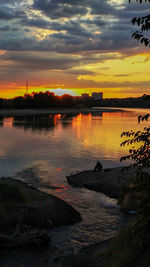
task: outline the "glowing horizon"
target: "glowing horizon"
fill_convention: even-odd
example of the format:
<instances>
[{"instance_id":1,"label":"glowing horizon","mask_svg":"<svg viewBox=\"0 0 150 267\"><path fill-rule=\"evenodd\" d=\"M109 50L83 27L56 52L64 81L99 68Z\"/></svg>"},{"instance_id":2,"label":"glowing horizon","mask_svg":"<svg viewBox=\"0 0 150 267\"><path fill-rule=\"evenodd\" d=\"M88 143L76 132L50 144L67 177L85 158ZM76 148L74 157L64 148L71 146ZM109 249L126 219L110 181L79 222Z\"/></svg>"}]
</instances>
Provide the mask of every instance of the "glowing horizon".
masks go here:
<instances>
[{"instance_id":1,"label":"glowing horizon","mask_svg":"<svg viewBox=\"0 0 150 267\"><path fill-rule=\"evenodd\" d=\"M134 97L132 98L140 97L146 93L139 92L133 93L124 93L124 92L116 94L114 92L110 93L107 93L103 91L103 89L96 88L94 89L86 89L86 92L84 88L83 89L77 88L79 89L60 89L62 88L54 89L49 89L35 88L34 86L34 89L29 88L28 93L30 95L35 92L37 93L40 92L44 92L48 91L53 93L57 96L62 96L66 94L73 96L80 96L85 93L89 94L89 96L91 96L93 92L102 92L103 94L103 98L123 98ZM26 88L18 90L7 90L7 94L9 95L6 95L6 91L0 93L0 98L7 99L12 99L16 97L23 96L26 94Z\"/></svg>"},{"instance_id":2,"label":"glowing horizon","mask_svg":"<svg viewBox=\"0 0 150 267\"><path fill-rule=\"evenodd\" d=\"M149 11L149 3L138 4L133 2L129 5L128 1L122 0L112 0L97 2L97 0L87 1L85 5L81 0L75 5L73 1L59 1L54 5L53 1L41 0L25 1L21 0L16 2L6 1L0 2L0 7L3 13L0 30L1 34L0 49L0 97L5 98L12 98L18 96L23 96L26 92L25 84L27 79L29 82L29 93L49 90L55 92L56 95L62 95L65 93L72 95L81 95L82 93L103 92L104 98L115 98L136 97L145 94L150 94L150 81L149 77L150 61L150 50L131 38L134 31L130 22L133 16L137 16L139 13L143 15Z\"/></svg>"}]
</instances>

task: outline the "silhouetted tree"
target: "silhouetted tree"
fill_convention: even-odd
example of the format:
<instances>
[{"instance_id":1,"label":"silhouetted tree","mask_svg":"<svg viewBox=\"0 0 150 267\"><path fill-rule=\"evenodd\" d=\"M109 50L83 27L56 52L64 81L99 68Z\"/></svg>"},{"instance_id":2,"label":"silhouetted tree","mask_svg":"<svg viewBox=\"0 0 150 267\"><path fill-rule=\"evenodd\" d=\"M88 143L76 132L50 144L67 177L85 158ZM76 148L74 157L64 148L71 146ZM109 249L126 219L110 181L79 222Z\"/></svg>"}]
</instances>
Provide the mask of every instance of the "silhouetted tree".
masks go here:
<instances>
[{"instance_id":1,"label":"silhouetted tree","mask_svg":"<svg viewBox=\"0 0 150 267\"><path fill-rule=\"evenodd\" d=\"M21 97L15 97L13 100L13 107L18 109L22 109L26 108L26 103L25 98L20 96Z\"/></svg>"},{"instance_id":2,"label":"silhouetted tree","mask_svg":"<svg viewBox=\"0 0 150 267\"><path fill-rule=\"evenodd\" d=\"M72 107L74 105L74 101L72 96L65 94L60 98L60 103L61 107Z\"/></svg>"},{"instance_id":3,"label":"silhouetted tree","mask_svg":"<svg viewBox=\"0 0 150 267\"><path fill-rule=\"evenodd\" d=\"M136 33L133 33L132 37L137 40L141 43L145 45L145 46L149 46L150 48L150 38L147 37L142 33L146 31L148 32L150 29L150 14L147 15L143 17L134 17L132 20L133 25L139 25L137 26L141 29L140 30L135 32ZM136 0L137 3L138 1L141 5L142 2L150 2L150 0ZM129 4L131 1L132 0L129 0Z\"/></svg>"},{"instance_id":4,"label":"silhouetted tree","mask_svg":"<svg viewBox=\"0 0 150 267\"><path fill-rule=\"evenodd\" d=\"M125 136L129 138L128 139L122 142L121 145L122 146L128 145L133 145L133 147L129 149L129 155L122 157L121 157L120 161L127 160L131 160L135 162L129 166L131 167L135 167L135 165L138 169L138 171L142 171L143 168L150 168L150 126L147 127L145 127L143 131L136 131L138 132L131 131L123 132L121 135L121 137ZM141 121L148 120L149 114L148 114L144 116L140 115L138 118L139 123ZM141 145L137 148L135 148L136 144L140 143L139 144Z\"/></svg>"},{"instance_id":5,"label":"silhouetted tree","mask_svg":"<svg viewBox=\"0 0 150 267\"><path fill-rule=\"evenodd\" d=\"M0 109L4 108L3 107L3 100L4 99L0 98Z\"/></svg>"},{"instance_id":6,"label":"silhouetted tree","mask_svg":"<svg viewBox=\"0 0 150 267\"><path fill-rule=\"evenodd\" d=\"M132 160L134 163L129 166L132 167L136 166L138 171L142 171L144 167L149 168L150 168L150 126L146 127L145 127L143 131L139 131L135 132L131 130L132 131L122 132L121 137L125 136L129 138L120 144L123 146L128 145L126 146L136 145L137 143L142 144L137 148L133 147L129 149L129 155L122 157L121 157L120 161L127 160ZM133 18L132 22L133 24L137 23L137 25L141 27L141 32L150 30L150 15L147 15L147 16L140 18L137 17ZM133 37L142 43L146 46L150 45L150 40L143 36L143 34L138 32L133 33ZM140 123L140 121L148 120L150 114L143 115L145 116L140 115L138 118L138 122ZM138 2L142 3L142 0L135 0ZM145 0L145 2L150 2L150 0ZM146 95L144 95L143 98L146 98ZM128 1L131 2L131 0Z\"/></svg>"}]
</instances>

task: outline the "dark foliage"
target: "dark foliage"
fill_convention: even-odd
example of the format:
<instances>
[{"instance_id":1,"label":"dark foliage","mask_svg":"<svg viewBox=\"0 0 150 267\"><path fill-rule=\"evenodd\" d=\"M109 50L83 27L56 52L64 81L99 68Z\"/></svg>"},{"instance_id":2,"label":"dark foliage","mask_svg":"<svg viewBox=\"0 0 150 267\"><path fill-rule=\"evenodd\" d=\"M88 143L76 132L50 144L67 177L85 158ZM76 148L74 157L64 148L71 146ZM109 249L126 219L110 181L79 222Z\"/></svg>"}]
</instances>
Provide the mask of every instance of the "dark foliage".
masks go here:
<instances>
[{"instance_id":1,"label":"dark foliage","mask_svg":"<svg viewBox=\"0 0 150 267\"><path fill-rule=\"evenodd\" d=\"M53 93L48 91L49 92L38 92L40 93L34 92L23 96L19 96L12 99L0 99L0 109L18 109L39 108L57 108L61 107L70 108L74 107L78 108L89 107L100 107L98 106L105 107L130 107L145 108L149 108L150 106L150 95L148 95L144 94L143 96L136 98L115 98L96 100L91 97L87 98L89 99L85 99L81 96L82 97L78 96L74 97L66 94L62 96L58 96Z\"/></svg>"},{"instance_id":2,"label":"dark foliage","mask_svg":"<svg viewBox=\"0 0 150 267\"><path fill-rule=\"evenodd\" d=\"M139 27L139 31L137 31L134 33L133 33L132 37L140 42L140 43L145 45L146 46L150 47L150 38L145 36L143 33L144 32L149 31L150 29L150 14L147 15L143 17L135 17L132 19L132 23L133 25L137 25ZM136 0L137 3L138 1L141 5L142 2L150 2L150 0L143 0L145 1L140 0ZM129 0L129 4L131 1L132 0Z\"/></svg>"},{"instance_id":3,"label":"dark foliage","mask_svg":"<svg viewBox=\"0 0 150 267\"><path fill-rule=\"evenodd\" d=\"M139 131L135 132L131 130L132 131L123 132L121 135L121 137L126 136L128 139L122 142L121 145L121 146L125 146L125 145L129 146L132 145L136 145L139 143L140 146L137 148L133 147L129 149L129 155L121 157L120 161L129 160L131 160L135 162L129 166L132 167L137 167L137 170L140 171L144 168L150 168L150 126L146 127L145 127L143 131ZM141 114L138 118L138 122L146 120L147 121L150 115L150 114L147 114L143 116Z\"/></svg>"},{"instance_id":4,"label":"dark foliage","mask_svg":"<svg viewBox=\"0 0 150 267\"><path fill-rule=\"evenodd\" d=\"M22 109L27 108L44 108L63 107L70 107L74 106L74 101L72 96L68 95L64 95L61 97L55 95L54 93L48 91L46 92L40 92L38 93L34 92L31 94L26 95L23 97L17 97L13 99L12 100L12 108Z\"/></svg>"},{"instance_id":5,"label":"dark foliage","mask_svg":"<svg viewBox=\"0 0 150 267\"><path fill-rule=\"evenodd\" d=\"M120 200L120 204L123 210L130 211L137 210L137 215L122 229L114 239L109 250L107 266L116 267L130 267L134 266L141 267L139 266L148 267L150 262L150 204L150 174L143 171L143 167L150 168L150 126L145 127L143 131L136 131L138 132L131 131L123 132L121 136L127 137L127 140L121 143L121 146L133 146L130 150L129 148L129 155L121 158L121 161L128 159L133 161L134 163L129 166L136 166L138 173L125 184L123 189L122 196ZM150 15L143 18L135 18L132 20L133 24L137 23L137 25L141 27L141 31L150 30ZM150 46L150 40L144 37L142 33L137 32L133 34L133 37L142 43L146 46ZM138 118L138 123L145 120L147 121L150 117L150 113L143 116L141 114ZM138 2L142 3L142 0L135 0ZM145 0L145 2L150 2L150 0ZM134 146L138 145L136 148Z\"/></svg>"},{"instance_id":6,"label":"dark foliage","mask_svg":"<svg viewBox=\"0 0 150 267\"><path fill-rule=\"evenodd\" d=\"M129 166L132 167L136 166L138 171L143 169L144 167L149 168L150 166L150 126L147 127L145 127L143 131L136 131L138 132L131 131L123 132L120 137L126 136L128 139L121 143L121 146L129 145L128 146L139 143L140 145L137 149L133 146L130 150L129 148L129 155L122 157L121 157L120 161L127 160L131 160L135 162ZM141 18L140 17L136 17L132 19L133 26L135 24L136 24L140 27L141 31L140 33L136 31L133 35L133 39L134 38L141 42L145 44L145 46L150 46L150 39L145 38L141 32L150 30L150 15ZM147 121L150 115L150 114L143 115L145 116L140 115L138 118L138 123L145 120ZM141 4L144 1L140 0L135 0ZM150 0L145 0L145 2L150 2ZM131 0L128 1L131 2Z\"/></svg>"}]
</instances>

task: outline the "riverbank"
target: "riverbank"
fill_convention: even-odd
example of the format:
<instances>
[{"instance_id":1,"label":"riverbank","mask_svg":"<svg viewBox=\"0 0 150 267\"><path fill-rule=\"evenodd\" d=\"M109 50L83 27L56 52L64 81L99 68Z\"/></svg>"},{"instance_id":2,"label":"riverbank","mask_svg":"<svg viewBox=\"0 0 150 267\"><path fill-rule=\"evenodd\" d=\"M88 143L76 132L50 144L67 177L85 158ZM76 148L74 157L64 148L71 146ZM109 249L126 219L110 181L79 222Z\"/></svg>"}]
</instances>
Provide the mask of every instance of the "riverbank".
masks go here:
<instances>
[{"instance_id":1,"label":"riverbank","mask_svg":"<svg viewBox=\"0 0 150 267\"><path fill-rule=\"evenodd\" d=\"M67 177L68 184L79 187L84 187L88 189L93 190L104 193L105 194L110 197L114 198L119 199L119 198L121 194L121 189L123 185L131 176L135 171L136 170L130 169L124 169L124 171L122 167L115 167L117 168L104 169L103 171L87 170L68 176Z\"/></svg>"},{"instance_id":2,"label":"riverbank","mask_svg":"<svg viewBox=\"0 0 150 267\"><path fill-rule=\"evenodd\" d=\"M52 195L38 190L30 186L25 183L15 179L9 178L1 178L0 181L0 232L0 247L20 247L25 245L32 244L32 240L28 240L28 236L35 236L31 239L38 236L32 230L39 229L51 229L57 226L67 225L75 223L81 221L81 217L79 213L70 205L66 202ZM40 236L43 232L39 232Z\"/></svg>"},{"instance_id":3,"label":"riverbank","mask_svg":"<svg viewBox=\"0 0 150 267\"><path fill-rule=\"evenodd\" d=\"M91 267L106 267L106 254L107 254L111 243L111 239L108 239L108 240L97 243L92 245L88 247L83 248L77 255L72 255L64 257L63 262L63 267L84 267L82 266Z\"/></svg>"},{"instance_id":4,"label":"riverbank","mask_svg":"<svg viewBox=\"0 0 150 267\"><path fill-rule=\"evenodd\" d=\"M51 109L6 109L1 109L0 112L0 116L32 116L37 115L60 114L69 114L90 113L113 112L120 112L121 110L122 109L114 108L70 108L55 108Z\"/></svg>"},{"instance_id":5,"label":"riverbank","mask_svg":"<svg viewBox=\"0 0 150 267\"><path fill-rule=\"evenodd\" d=\"M87 253L84 249L77 255L73 255L74 259L72 265L72 260L71 256L63 260L65 263L64 267L80 267L84 266L89 267L124 267L128 266L131 267L135 266L139 267L143 266L145 267L149 267L150 259L150 198L150 178L149 169L145 169L140 175L135 174L134 176L130 169L126 171L121 176L120 169L115 168L110 170L110 177L105 176L108 184L103 185L104 179L105 170L104 174L99 172L99 176L100 180L95 189L98 187L102 192L103 188L105 192L110 190L112 187L116 195L119 186L121 191L123 185L124 185L119 203L122 210L126 212L133 211L131 212L135 215L131 215L130 219L126 225L120 230L114 238L105 242L102 242L91 247L87 248ZM86 182L84 186L88 185L93 171L93 185L91 181L94 190L95 183L95 179L97 182L97 177L98 173L95 178L93 170L89 172L89 180L87 177L88 171L77 174L78 180L80 176L82 183ZM110 179L110 178L116 181L113 184ZM71 178L75 181L75 176ZM79 186L79 179L78 184Z\"/></svg>"}]
</instances>

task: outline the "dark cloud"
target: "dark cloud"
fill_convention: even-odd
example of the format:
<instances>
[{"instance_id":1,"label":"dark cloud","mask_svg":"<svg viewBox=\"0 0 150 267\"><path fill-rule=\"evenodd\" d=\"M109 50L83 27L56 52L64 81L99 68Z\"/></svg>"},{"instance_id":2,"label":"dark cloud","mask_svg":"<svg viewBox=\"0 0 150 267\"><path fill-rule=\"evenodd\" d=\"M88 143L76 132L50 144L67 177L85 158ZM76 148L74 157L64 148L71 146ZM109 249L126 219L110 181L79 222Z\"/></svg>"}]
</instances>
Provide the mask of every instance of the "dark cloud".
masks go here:
<instances>
[{"instance_id":1,"label":"dark cloud","mask_svg":"<svg viewBox=\"0 0 150 267\"><path fill-rule=\"evenodd\" d=\"M148 4L139 5L138 3L130 4L125 0L120 9L118 4L112 5L110 1L104 0L33 0L33 2L17 0L0 0L0 18L1 22L0 29L1 32L0 49L11 51L0 58L6 63L11 62L10 66L1 65L1 72L18 71L41 70L62 70L71 75L85 74L91 74L91 72L84 70L81 65L91 63L103 62L108 59L115 59L116 55L110 56L109 52L119 51L126 56L136 54L139 49L139 44L134 40L131 37L134 30L130 22L132 17L144 14L148 12ZM70 70L70 67L80 66L81 71ZM38 38L38 34L43 34L42 39ZM53 34L44 30L56 31ZM52 57L53 52L56 56ZM45 51L48 54L45 56ZM105 54L100 56L100 53ZM76 56L81 54L81 57Z\"/></svg>"},{"instance_id":2,"label":"dark cloud","mask_svg":"<svg viewBox=\"0 0 150 267\"><path fill-rule=\"evenodd\" d=\"M91 14L96 15L108 15L113 16L115 15L117 11L116 8L115 8L111 5L110 5L109 1L105 0L100 0L102 1L96 0L92 1L89 1L89 6L91 9Z\"/></svg>"},{"instance_id":3,"label":"dark cloud","mask_svg":"<svg viewBox=\"0 0 150 267\"><path fill-rule=\"evenodd\" d=\"M17 36L10 36L6 37L5 35L1 37L0 45L0 49L4 50L17 51L22 51L33 50L31 51L38 50L43 50L43 48L38 47L38 43L36 42L34 38L28 38L20 36L21 37L17 39Z\"/></svg>"},{"instance_id":4,"label":"dark cloud","mask_svg":"<svg viewBox=\"0 0 150 267\"><path fill-rule=\"evenodd\" d=\"M14 32L18 31L20 29L13 27L11 27L7 25L6 26L0 27L0 31L5 32L11 31Z\"/></svg>"},{"instance_id":5,"label":"dark cloud","mask_svg":"<svg viewBox=\"0 0 150 267\"><path fill-rule=\"evenodd\" d=\"M25 0L1 0L0 3L0 5L7 5L5 4L10 5L14 4L13 5L16 3L17 4L22 2Z\"/></svg>"},{"instance_id":6,"label":"dark cloud","mask_svg":"<svg viewBox=\"0 0 150 267\"><path fill-rule=\"evenodd\" d=\"M4 66L7 64L11 63L11 68L16 68L24 70L43 70L65 70L74 66L78 64L79 66L79 59L75 57L71 56L68 58L63 55L61 56L50 54L52 55L46 54L43 55L43 53L39 55L38 53L30 53L12 52L8 52L3 55L0 58L4 62L5 62ZM2 63L1 66L2 68Z\"/></svg>"},{"instance_id":7,"label":"dark cloud","mask_svg":"<svg viewBox=\"0 0 150 267\"><path fill-rule=\"evenodd\" d=\"M46 29L50 29L51 25L51 23L43 19L39 18L32 18L30 19L26 17L25 17L21 20L21 24L24 26L34 27ZM59 22L58 25L60 25Z\"/></svg>"},{"instance_id":8,"label":"dark cloud","mask_svg":"<svg viewBox=\"0 0 150 267\"><path fill-rule=\"evenodd\" d=\"M33 8L37 9L43 12L49 17L52 19L65 18L70 18L74 16L81 15L85 15L88 11L86 7L86 6L83 5L83 2L87 2L82 0L80 1L62 0L57 0L59 1L54 0L48 1L50 0L34 0Z\"/></svg>"},{"instance_id":9,"label":"dark cloud","mask_svg":"<svg viewBox=\"0 0 150 267\"><path fill-rule=\"evenodd\" d=\"M0 20L10 20L18 18L22 18L23 15L24 17L24 12L22 11L17 11L6 6L2 7L0 7Z\"/></svg>"},{"instance_id":10,"label":"dark cloud","mask_svg":"<svg viewBox=\"0 0 150 267\"><path fill-rule=\"evenodd\" d=\"M75 66L79 66L83 64L87 64L97 62L103 62L108 59L115 59L119 57L116 55L106 55L108 54L93 56L81 56L83 57L72 56L66 57L66 55L65 54L59 55L56 53L40 52L42 53L34 52L23 52L25 53L19 52L14 51L12 52L8 52L0 56L0 61L1 59L4 63L3 68L6 64L6 67L11 62L10 67L13 68L32 70L63 70L67 70L68 73L73 74L78 74L78 70L75 70L69 69ZM79 71L80 74L89 74L94 72L90 71L89 71L81 68ZM1 71L2 69L2 63L1 65Z\"/></svg>"},{"instance_id":11,"label":"dark cloud","mask_svg":"<svg viewBox=\"0 0 150 267\"><path fill-rule=\"evenodd\" d=\"M84 69L80 69L76 70L68 70L64 72L72 75L78 75L76 76L81 75L90 75L94 73L94 72L89 70Z\"/></svg>"},{"instance_id":12,"label":"dark cloud","mask_svg":"<svg viewBox=\"0 0 150 267\"><path fill-rule=\"evenodd\" d=\"M127 77L131 75L128 74L116 74L118 75L114 75L114 77Z\"/></svg>"},{"instance_id":13,"label":"dark cloud","mask_svg":"<svg viewBox=\"0 0 150 267\"><path fill-rule=\"evenodd\" d=\"M10 30L10 26L6 25L7 26L0 27L0 31L2 31L6 32Z\"/></svg>"},{"instance_id":14,"label":"dark cloud","mask_svg":"<svg viewBox=\"0 0 150 267\"><path fill-rule=\"evenodd\" d=\"M16 50L21 51L25 50L29 51L53 51L61 53L82 53L85 51L92 53L101 52L121 51L124 49L136 47L137 42L131 39L133 29L130 22L131 16L135 16L139 12L143 14L147 9L147 5L142 5L143 11L140 12L141 5L135 4L130 5L125 1L121 9L118 9L118 5L112 5L110 1L104 0L75 0L34 0L33 3L26 1L12 1L0 1L0 19L4 21L8 21L8 25L1 25L1 31L5 32L14 31L20 28L20 30L17 36L12 34L2 36L0 44L0 49ZM44 38L38 39L36 34L35 29L45 29L57 31L55 34L46 34ZM38 10L42 12L48 17L45 17L34 12Z\"/></svg>"},{"instance_id":15,"label":"dark cloud","mask_svg":"<svg viewBox=\"0 0 150 267\"><path fill-rule=\"evenodd\" d=\"M71 81L74 81L74 84L83 84L88 86L88 81L83 80L79 81L77 79L77 75L90 75L94 74L94 72L83 68L84 64L89 64L99 62L103 62L107 59L119 58L114 55L106 55L108 54L101 55L101 54L93 56L78 56L74 55L74 56L70 55L66 57L66 54L62 54L45 52L23 52L9 51L4 54L0 55L0 78L1 82L6 80L12 81L24 79L32 77L42 77L46 74L55 84L56 80L56 76L59 81L63 80L65 75L67 81L71 76ZM105 76L105 68L101 68L100 71L104 72L103 76Z\"/></svg>"},{"instance_id":16,"label":"dark cloud","mask_svg":"<svg viewBox=\"0 0 150 267\"><path fill-rule=\"evenodd\" d=\"M121 82L108 82L107 80L102 82L96 82L92 80L91 79L92 84L96 86L96 87L107 88L134 88L136 89L139 88L144 90L145 88L149 89L149 81L146 81L142 80L144 81L134 82L135 81L131 82L127 81ZM88 81L90 85L90 80L88 80Z\"/></svg>"}]
</instances>

